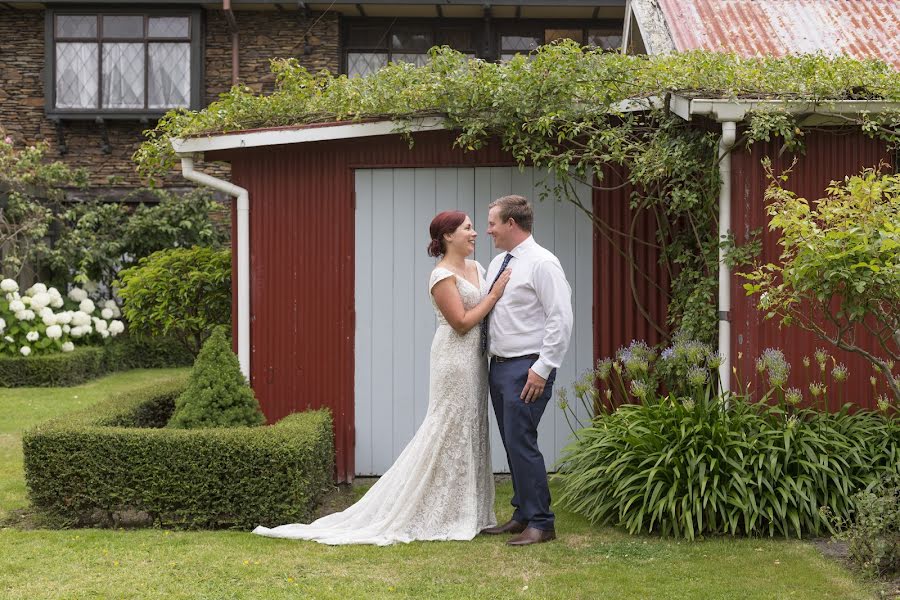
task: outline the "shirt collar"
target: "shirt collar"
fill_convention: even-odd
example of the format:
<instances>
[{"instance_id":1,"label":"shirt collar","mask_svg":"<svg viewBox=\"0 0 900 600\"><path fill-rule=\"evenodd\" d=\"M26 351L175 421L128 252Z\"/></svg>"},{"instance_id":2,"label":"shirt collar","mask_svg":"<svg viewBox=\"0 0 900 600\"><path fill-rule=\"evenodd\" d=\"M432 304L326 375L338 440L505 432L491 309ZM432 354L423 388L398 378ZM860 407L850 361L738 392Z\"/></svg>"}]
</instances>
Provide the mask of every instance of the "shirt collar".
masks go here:
<instances>
[{"instance_id":1,"label":"shirt collar","mask_svg":"<svg viewBox=\"0 0 900 600\"><path fill-rule=\"evenodd\" d=\"M518 245L512 249L508 253L517 258L521 258L523 254L536 245L536 243L532 235L530 235Z\"/></svg>"}]
</instances>

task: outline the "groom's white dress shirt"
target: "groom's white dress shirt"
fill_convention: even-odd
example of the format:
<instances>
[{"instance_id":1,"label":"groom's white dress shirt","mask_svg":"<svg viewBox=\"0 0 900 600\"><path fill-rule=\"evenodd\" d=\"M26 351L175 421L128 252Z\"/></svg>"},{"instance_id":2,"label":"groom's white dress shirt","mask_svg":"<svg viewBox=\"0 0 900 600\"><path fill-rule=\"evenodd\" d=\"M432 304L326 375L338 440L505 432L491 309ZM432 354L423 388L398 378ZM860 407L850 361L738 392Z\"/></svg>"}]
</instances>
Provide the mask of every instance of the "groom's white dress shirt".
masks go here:
<instances>
[{"instance_id":1,"label":"groom's white dress shirt","mask_svg":"<svg viewBox=\"0 0 900 600\"><path fill-rule=\"evenodd\" d=\"M513 272L503 294L489 315L489 352L493 355L507 358L539 353L539 358L530 369L546 380L552 370L560 366L569 344L573 321L570 287L557 257L534 241L530 236L509 252L513 257L507 266ZM489 283L495 280L506 253L500 253L491 261L486 279Z\"/></svg>"}]
</instances>

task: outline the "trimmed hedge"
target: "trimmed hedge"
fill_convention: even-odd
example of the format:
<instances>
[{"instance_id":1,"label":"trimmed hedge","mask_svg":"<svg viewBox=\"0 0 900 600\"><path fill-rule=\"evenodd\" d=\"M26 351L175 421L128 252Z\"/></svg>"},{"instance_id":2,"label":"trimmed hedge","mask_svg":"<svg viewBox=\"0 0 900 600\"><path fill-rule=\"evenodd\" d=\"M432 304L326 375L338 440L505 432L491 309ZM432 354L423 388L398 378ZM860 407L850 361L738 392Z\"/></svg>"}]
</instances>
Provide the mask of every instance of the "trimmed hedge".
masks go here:
<instances>
[{"instance_id":1,"label":"trimmed hedge","mask_svg":"<svg viewBox=\"0 0 900 600\"><path fill-rule=\"evenodd\" d=\"M83 411L39 425L23 434L23 444L26 481L33 507L52 522L67 526L139 524L189 528L247 528L308 520L323 491L331 487L334 461L332 418L327 410L292 414L272 426L185 430L163 428L174 408L175 399L186 389L187 377L177 377L162 386L158 383L119 395Z\"/></svg>"},{"instance_id":2,"label":"trimmed hedge","mask_svg":"<svg viewBox=\"0 0 900 600\"><path fill-rule=\"evenodd\" d=\"M73 352L29 357L0 357L0 387L60 387L77 385L111 372L140 368L159 368L192 366L194 357L180 344L172 338L139 338L125 335L110 339L108 343L101 346L89 346L77 347Z\"/></svg>"}]
</instances>

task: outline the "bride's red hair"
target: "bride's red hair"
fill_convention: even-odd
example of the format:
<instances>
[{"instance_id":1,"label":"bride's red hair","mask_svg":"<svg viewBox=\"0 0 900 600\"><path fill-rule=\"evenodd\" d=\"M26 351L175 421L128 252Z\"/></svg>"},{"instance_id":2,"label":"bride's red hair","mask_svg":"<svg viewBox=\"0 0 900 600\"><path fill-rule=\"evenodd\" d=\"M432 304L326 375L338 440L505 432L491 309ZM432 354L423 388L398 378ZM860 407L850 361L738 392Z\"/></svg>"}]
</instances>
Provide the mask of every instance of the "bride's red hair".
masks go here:
<instances>
[{"instance_id":1,"label":"bride's red hair","mask_svg":"<svg viewBox=\"0 0 900 600\"><path fill-rule=\"evenodd\" d=\"M427 248L428 256L437 257L442 256L446 251L446 244L444 238L444 234L452 234L465 220L467 216L464 212L456 210L444 211L436 215L432 221L429 228L430 234L432 239Z\"/></svg>"}]
</instances>

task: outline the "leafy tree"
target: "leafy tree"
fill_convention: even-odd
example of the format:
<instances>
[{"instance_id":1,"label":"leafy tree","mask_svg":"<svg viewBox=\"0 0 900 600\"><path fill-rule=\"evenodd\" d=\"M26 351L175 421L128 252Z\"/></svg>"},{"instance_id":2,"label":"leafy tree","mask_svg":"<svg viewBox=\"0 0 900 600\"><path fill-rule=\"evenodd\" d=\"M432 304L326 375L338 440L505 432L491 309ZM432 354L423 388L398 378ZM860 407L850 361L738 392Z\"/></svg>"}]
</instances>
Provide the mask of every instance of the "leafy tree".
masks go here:
<instances>
[{"instance_id":1,"label":"leafy tree","mask_svg":"<svg viewBox=\"0 0 900 600\"><path fill-rule=\"evenodd\" d=\"M891 373L894 363L900 360L900 174L883 175L879 169L869 169L828 187L826 196L813 204L780 186L789 175L771 176L772 182L766 192L771 230L780 230L781 264L769 263L746 275L748 295L758 295L758 305L768 318L779 318L783 325L793 324L812 332L841 349L859 354L872 364L885 378L896 399L900 403L900 380ZM878 343L878 350L863 347L857 339L858 331L867 331Z\"/></svg>"},{"instance_id":2,"label":"leafy tree","mask_svg":"<svg viewBox=\"0 0 900 600\"><path fill-rule=\"evenodd\" d=\"M169 427L185 429L223 427L255 426L263 424L265 420L257 400L240 369L238 360L232 349L223 327L217 327L205 343L196 361L185 392L176 400L176 408L168 424Z\"/></svg>"},{"instance_id":3,"label":"leafy tree","mask_svg":"<svg viewBox=\"0 0 900 600\"><path fill-rule=\"evenodd\" d=\"M158 251L140 260L137 265L121 271L117 282L118 294L124 301L123 312L133 333L149 335L171 335L177 337L196 357L214 326L230 324L231 304L231 250L219 250L203 247L192 247Z\"/></svg>"}]
</instances>

